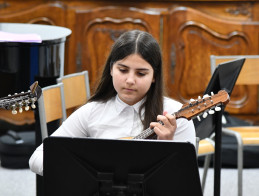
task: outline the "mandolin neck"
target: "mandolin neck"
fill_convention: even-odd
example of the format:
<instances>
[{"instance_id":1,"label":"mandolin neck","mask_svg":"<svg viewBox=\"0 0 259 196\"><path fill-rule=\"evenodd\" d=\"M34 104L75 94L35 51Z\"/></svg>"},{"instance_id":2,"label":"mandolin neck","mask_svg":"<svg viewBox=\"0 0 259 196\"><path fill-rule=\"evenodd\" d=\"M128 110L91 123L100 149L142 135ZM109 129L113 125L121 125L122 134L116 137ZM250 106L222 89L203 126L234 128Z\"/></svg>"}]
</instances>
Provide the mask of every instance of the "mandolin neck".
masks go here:
<instances>
[{"instance_id":1,"label":"mandolin neck","mask_svg":"<svg viewBox=\"0 0 259 196\"><path fill-rule=\"evenodd\" d=\"M220 105L226 105L229 101L229 97L228 93L224 90L220 90L216 95L209 96L207 95L203 97L205 98L198 98L198 100L194 100L189 103L184 104L181 109L171 115L174 115L176 119L183 118L190 120L196 117L200 120L200 116L199 115L203 113L203 119L204 117L205 119L209 112L209 114L213 114L215 109L215 111L220 111L221 109ZM157 136L156 135L153 129L149 128L148 128L132 139L155 139L153 138ZM162 120L158 123L163 124Z\"/></svg>"},{"instance_id":2,"label":"mandolin neck","mask_svg":"<svg viewBox=\"0 0 259 196\"><path fill-rule=\"evenodd\" d=\"M143 131L138 135L132 138L135 139L156 139L156 135L153 128L147 128L147 129ZM180 118L180 115L179 117L178 112L176 112L171 115L173 115L177 118L176 119ZM160 124L164 124L160 121L159 122Z\"/></svg>"}]
</instances>

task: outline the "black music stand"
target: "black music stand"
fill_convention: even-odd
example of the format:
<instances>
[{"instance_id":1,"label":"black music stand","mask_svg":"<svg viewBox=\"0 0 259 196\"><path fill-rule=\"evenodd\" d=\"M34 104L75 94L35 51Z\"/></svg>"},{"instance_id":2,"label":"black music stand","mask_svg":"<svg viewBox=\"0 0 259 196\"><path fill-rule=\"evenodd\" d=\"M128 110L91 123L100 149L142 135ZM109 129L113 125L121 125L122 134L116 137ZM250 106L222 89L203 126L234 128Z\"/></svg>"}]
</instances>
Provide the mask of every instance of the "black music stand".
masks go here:
<instances>
[{"instance_id":1,"label":"black music stand","mask_svg":"<svg viewBox=\"0 0 259 196\"><path fill-rule=\"evenodd\" d=\"M214 168L214 196L220 196L220 181L221 159L221 149L222 127L222 115L224 108L223 106L221 112L217 112L213 115L210 115L206 118L199 121L196 119L193 120L195 125L196 131L196 135L201 139L208 137L215 131L215 145ZM230 96L235 85L237 79L245 61L245 58L241 58L234 60L230 61L219 64L214 71L210 81L204 93L204 94L211 94L211 92L216 93L220 90L226 90Z\"/></svg>"},{"instance_id":2,"label":"black music stand","mask_svg":"<svg viewBox=\"0 0 259 196\"><path fill-rule=\"evenodd\" d=\"M151 140L123 140L84 138L52 137L44 139L44 196L68 195L87 196L103 195L122 196L126 195L129 196L169 196L173 195L190 196L188 195L202 196L201 186L195 148L192 143Z\"/></svg>"}]
</instances>

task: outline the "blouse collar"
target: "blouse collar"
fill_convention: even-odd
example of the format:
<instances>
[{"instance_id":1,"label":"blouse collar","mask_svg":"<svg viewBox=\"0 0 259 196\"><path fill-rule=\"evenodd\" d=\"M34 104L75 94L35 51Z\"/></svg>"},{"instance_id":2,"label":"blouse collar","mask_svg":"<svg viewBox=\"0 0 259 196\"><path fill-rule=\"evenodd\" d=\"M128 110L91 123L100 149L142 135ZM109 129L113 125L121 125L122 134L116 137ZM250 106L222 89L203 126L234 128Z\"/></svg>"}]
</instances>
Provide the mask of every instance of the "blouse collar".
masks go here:
<instances>
[{"instance_id":1,"label":"blouse collar","mask_svg":"<svg viewBox=\"0 0 259 196\"><path fill-rule=\"evenodd\" d=\"M141 100L135 104L133 105L129 105L124 102L119 98L118 93L115 98L115 104L116 110L118 113L122 112L125 108L130 107L131 107L138 113L139 113L139 109L140 107L146 99L146 97L145 97ZM145 114L144 113L143 109L141 112L141 115Z\"/></svg>"}]
</instances>

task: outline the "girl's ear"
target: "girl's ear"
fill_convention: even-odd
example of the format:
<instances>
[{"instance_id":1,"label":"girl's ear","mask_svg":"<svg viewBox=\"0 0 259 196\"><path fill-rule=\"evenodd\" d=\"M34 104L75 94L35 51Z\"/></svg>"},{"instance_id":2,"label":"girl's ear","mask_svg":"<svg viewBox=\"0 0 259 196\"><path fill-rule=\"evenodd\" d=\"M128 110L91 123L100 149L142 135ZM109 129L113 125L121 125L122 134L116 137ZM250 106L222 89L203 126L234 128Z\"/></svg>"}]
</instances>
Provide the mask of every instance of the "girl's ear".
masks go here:
<instances>
[{"instance_id":1,"label":"girl's ear","mask_svg":"<svg viewBox=\"0 0 259 196\"><path fill-rule=\"evenodd\" d=\"M110 74L113 78L113 64L115 63L111 62L110 63Z\"/></svg>"},{"instance_id":2,"label":"girl's ear","mask_svg":"<svg viewBox=\"0 0 259 196\"><path fill-rule=\"evenodd\" d=\"M111 67L110 72L111 76L113 76L113 69Z\"/></svg>"},{"instance_id":3,"label":"girl's ear","mask_svg":"<svg viewBox=\"0 0 259 196\"><path fill-rule=\"evenodd\" d=\"M155 83L155 78L153 76L152 83Z\"/></svg>"}]
</instances>

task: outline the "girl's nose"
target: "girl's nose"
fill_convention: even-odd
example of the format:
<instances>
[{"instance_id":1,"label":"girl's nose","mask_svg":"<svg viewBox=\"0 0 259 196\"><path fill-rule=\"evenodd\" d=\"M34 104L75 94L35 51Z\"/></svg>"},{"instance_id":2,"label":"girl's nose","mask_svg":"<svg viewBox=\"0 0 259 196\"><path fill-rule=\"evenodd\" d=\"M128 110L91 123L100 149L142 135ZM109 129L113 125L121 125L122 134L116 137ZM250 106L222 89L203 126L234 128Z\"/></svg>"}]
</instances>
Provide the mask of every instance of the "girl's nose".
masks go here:
<instances>
[{"instance_id":1,"label":"girl's nose","mask_svg":"<svg viewBox=\"0 0 259 196\"><path fill-rule=\"evenodd\" d=\"M130 73L127 75L126 82L129 84L134 84L135 82L135 78L134 74Z\"/></svg>"}]
</instances>

